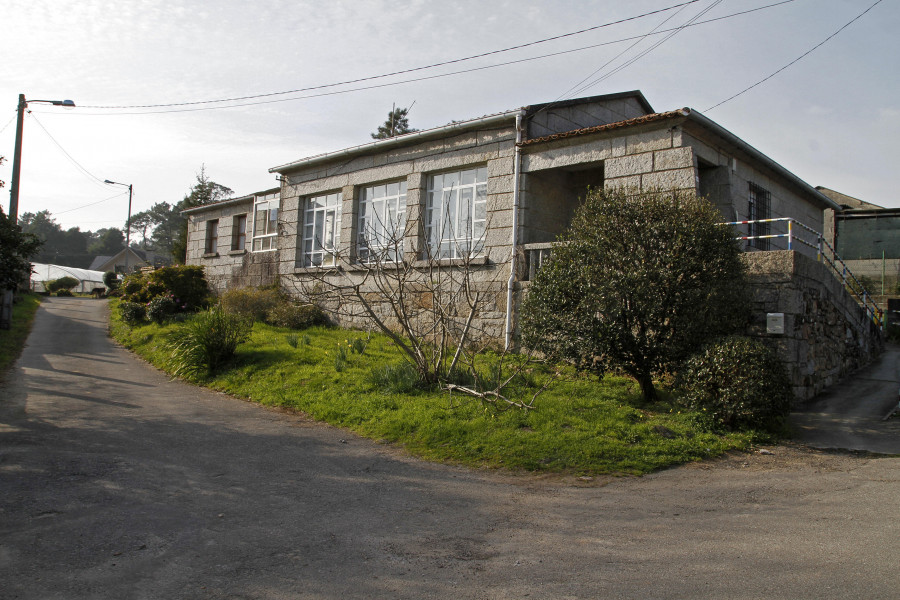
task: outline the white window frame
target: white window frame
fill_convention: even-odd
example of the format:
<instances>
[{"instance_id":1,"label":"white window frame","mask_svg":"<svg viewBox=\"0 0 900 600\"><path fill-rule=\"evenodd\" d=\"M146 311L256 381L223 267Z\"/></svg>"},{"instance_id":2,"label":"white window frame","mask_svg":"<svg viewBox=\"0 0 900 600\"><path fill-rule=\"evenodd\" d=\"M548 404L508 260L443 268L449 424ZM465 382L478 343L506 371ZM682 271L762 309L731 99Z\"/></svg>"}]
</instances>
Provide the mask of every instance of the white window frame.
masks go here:
<instances>
[{"instance_id":1,"label":"white window frame","mask_svg":"<svg viewBox=\"0 0 900 600\"><path fill-rule=\"evenodd\" d=\"M483 165L460 170L435 174L428 177L425 223L425 238L426 258L439 259L453 259L473 257L483 253L487 221L487 166Z\"/></svg>"},{"instance_id":2,"label":"white window frame","mask_svg":"<svg viewBox=\"0 0 900 600\"><path fill-rule=\"evenodd\" d=\"M254 205L252 235L252 252L261 252L277 250L277 222L280 198L280 192L256 196Z\"/></svg>"},{"instance_id":3,"label":"white window frame","mask_svg":"<svg viewBox=\"0 0 900 600\"><path fill-rule=\"evenodd\" d=\"M301 251L303 267L316 267L333 266L337 264L337 253L340 242L341 214L343 200L341 191L309 197L303 201L303 226L301 236Z\"/></svg>"},{"instance_id":4,"label":"white window frame","mask_svg":"<svg viewBox=\"0 0 900 600\"><path fill-rule=\"evenodd\" d=\"M358 199L357 258L362 263L381 262L398 262L403 256L406 223L407 181L403 179L364 187L360 189Z\"/></svg>"}]
</instances>

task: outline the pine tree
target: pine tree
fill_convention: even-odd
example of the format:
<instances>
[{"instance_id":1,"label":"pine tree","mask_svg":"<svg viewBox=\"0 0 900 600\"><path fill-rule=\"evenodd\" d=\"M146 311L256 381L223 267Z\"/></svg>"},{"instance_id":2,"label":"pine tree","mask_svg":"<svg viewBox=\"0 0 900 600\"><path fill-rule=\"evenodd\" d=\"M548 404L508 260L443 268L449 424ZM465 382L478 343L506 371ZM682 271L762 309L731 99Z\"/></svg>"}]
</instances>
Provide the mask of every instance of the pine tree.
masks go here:
<instances>
[{"instance_id":1,"label":"pine tree","mask_svg":"<svg viewBox=\"0 0 900 600\"><path fill-rule=\"evenodd\" d=\"M388 113L388 117L384 124L378 127L377 132L370 135L374 139L385 139L408 133L419 131L409 127L408 118L408 113L411 107L408 108L395 108Z\"/></svg>"}]
</instances>

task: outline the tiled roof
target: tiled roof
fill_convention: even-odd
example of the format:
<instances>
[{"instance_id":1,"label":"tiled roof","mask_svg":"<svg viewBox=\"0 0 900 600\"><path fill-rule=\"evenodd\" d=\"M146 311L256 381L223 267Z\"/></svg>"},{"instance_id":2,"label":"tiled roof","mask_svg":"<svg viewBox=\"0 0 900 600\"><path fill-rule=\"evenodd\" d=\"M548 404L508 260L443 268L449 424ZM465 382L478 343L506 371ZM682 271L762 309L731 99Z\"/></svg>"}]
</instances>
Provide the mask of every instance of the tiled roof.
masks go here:
<instances>
[{"instance_id":1,"label":"tiled roof","mask_svg":"<svg viewBox=\"0 0 900 600\"><path fill-rule=\"evenodd\" d=\"M521 143L520 146L526 146L534 144L584 135L613 130L626 127L665 120L675 118L688 116L690 113L690 109L686 108L660 113L655 113L612 123L589 127L527 140Z\"/></svg>"}]
</instances>

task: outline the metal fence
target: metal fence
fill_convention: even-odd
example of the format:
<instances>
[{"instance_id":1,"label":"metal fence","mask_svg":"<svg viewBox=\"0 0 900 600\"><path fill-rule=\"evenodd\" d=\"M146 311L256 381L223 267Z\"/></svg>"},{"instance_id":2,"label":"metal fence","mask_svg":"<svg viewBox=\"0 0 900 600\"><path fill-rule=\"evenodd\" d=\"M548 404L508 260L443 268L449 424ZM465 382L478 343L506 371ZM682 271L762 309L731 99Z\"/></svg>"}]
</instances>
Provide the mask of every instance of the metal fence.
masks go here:
<instances>
[{"instance_id":1,"label":"metal fence","mask_svg":"<svg viewBox=\"0 0 900 600\"><path fill-rule=\"evenodd\" d=\"M734 239L751 242L758 240L766 240L779 238L786 239L787 250L807 249L815 252L817 262L824 262L839 279L850 294L856 299L866 312L867 317L883 330L885 326L885 313L872 298L871 294L854 274L821 233L792 218L775 218L758 220L727 222L720 225L737 226L741 225L756 226L764 224L783 225L785 232L752 236L739 236ZM556 244L550 243L524 244L525 262L524 281L532 281L544 262L549 258L552 248Z\"/></svg>"},{"instance_id":2,"label":"metal fence","mask_svg":"<svg viewBox=\"0 0 900 600\"><path fill-rule=\"evenodd\" d=\"M853 273L831 245L827 241L821 233L792 218L777 218L752 221L736 221L721 224L730 226L749 225L764 223L781 223L786 225L786 232L759 236L737 236L736 240L745 240L787 238L787 250L796 250L799 246L813 249L816 253L816 259L828 265L832 271L841 281L845 288L860 304L864 309L868 317L878 326L883 329L885 325L885 313L872 298L871 294Z\"/></svg>"}]
</instances>

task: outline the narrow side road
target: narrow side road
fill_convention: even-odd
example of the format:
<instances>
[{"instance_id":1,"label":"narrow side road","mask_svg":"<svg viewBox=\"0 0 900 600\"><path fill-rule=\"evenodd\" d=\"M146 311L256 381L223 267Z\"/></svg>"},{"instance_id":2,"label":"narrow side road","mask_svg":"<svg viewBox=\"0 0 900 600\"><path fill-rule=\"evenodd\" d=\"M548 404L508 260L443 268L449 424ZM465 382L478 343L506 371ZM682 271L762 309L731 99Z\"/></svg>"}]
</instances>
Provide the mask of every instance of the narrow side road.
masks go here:
<instances>
[{"instance_id":1,"label":"narrow side road","mask_svg":"<svg viewBox=\"0 0 900 600\"><path fill-rule=\"evenodd\" d=\"M794 430L796 440L806 445L818 448L855 450L900 455L900 418L884 419L896 408L900 399L900 346L888 345L887 349L875 362L824 393L807 406L791 415L791 424Z\"/></svg>"},{"instance_id":2,"label":"narrow side road","mask_svg":"<svg viewBox=\"0 0 900 600\"><path fill-rule=\"evenodd\" d=\"M43 305L25 351L0 391L0 599L275 599L450 598L454 599L587 598L897 598L899 460L774 447L771 454L741 454L636 478L581 479L483 472L426 463L346 432L171 380L107 340L104 301L52 298Z\"/></svg>"}]
</instances>

